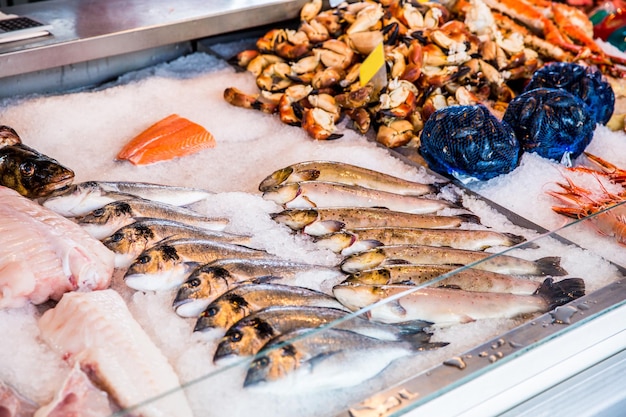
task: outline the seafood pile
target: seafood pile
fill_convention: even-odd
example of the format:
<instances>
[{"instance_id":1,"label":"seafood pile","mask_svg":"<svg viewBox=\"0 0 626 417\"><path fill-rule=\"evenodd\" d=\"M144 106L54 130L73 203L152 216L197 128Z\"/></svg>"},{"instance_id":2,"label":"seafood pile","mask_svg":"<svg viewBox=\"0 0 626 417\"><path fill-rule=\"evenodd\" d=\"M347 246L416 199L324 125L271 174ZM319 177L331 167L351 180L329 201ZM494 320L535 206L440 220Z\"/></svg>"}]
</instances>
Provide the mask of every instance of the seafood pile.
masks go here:
<instances>
[{"instance_id":1,"label":"seafood pile","mask_svg":"<svg viewBox=\"0 0 626 417\"><path fill-rule=\"evenodd\" d=\"M555 212L575 219L590 218L586 223L590 222L600 234L613 238L620 244L626 244L626 191L623 186L626 182L626 171L592 154L585 152L587 158L597 169L592 169L582 166L570 168L570 172L575 172L590 176L596 181L594 189L588 189L576 184L571 178L566 177L568 183L556 183L562 191L547 191L548 194L556 198L559 202L568 204L564 206L556 206L552 208ZM610 185L617 186L619 191L609 192L606 187ZM608 181L608 184L604 185L602 181Z\"/></svg>"},{"instance_id":2,"label":"seafood pile","mask_svg":"<svg viewBox=\"0 0 626 417\"><path fill-rule=\"evenodd\" d=\"M373 128L378 142L392 148L409 144L419 146L419 136L425 124L435 112L453 105L483 105L501 119L510 101L520 93L536 70L551 62L575 62L587 67L597 67L607 76L622 78L622 59L608 55L593 41L593 25L582 11L562 3L545 0L462 0L440 3L396 0L345 2L333 8L322 10L322 0L312 0L302 8L300 25L294 29L272 29L256 41L256 49L243 51L236 56L236 63L255 75L259 93L248 93L231 86L224 91L224 99L233 105L279 115L280 120L287 124L300 126L313 138L322 140L340 137L339 121L346 115L360 133L366 133ZM384 64L382 68L384 76L363 80L360 72L367 57L379 44L383 45Z\"/></svg>"}]
</instances>

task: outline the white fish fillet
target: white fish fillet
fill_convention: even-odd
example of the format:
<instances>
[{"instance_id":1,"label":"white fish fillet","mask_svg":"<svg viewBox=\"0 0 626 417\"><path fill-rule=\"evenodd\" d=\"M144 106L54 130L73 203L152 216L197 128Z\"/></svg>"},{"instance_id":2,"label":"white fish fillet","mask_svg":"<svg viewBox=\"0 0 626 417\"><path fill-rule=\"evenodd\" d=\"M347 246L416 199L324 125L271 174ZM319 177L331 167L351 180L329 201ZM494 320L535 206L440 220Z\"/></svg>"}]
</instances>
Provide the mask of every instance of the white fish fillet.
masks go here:
<instances>
[{"instance_id":1,"label":"white fish fillet","mask_svg":"<svg viewBox=\"0 0 626 417\"><path fill-rule=\"evenodd\" d=\"M51 298L57 300L67 291L81 291L108 288L114 268L114 254L100 242L87 234L80 226L69 220L5 187L0 187L0 234L2 241L0 248L0 308L11 308L20 307L29 302L40 304Z\"/></svg>"},{"instance_id":2,"label":"white fish fillet","mask_svg":"<svg viewBox=\"0 0 626 417\"><path fill-rule=\"evenodd\" d=\"M86 369L96 385L103 387L117 404L124 408L142 405L132 410L131 414L143 417L191 417L192 413L176 373L166 358L132 316L121 296L112 289L82 293L72 292L64 294L57 306L45 312L39 322L42 338L51 346L72 363L78 362L82 369ZM167 392L171 393L153 401L148 401Z\"/></svg>"}]
</instances>

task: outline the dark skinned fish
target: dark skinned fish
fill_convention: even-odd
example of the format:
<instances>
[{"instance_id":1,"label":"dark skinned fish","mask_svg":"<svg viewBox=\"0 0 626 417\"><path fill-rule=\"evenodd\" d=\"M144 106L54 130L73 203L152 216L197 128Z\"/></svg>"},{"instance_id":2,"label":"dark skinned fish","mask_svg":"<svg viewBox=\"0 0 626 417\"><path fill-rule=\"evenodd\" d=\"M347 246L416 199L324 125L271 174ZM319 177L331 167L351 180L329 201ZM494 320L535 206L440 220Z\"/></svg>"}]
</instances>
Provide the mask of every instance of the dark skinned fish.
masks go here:
<instances>
[{"instance_id":1,"label":"dark skinned fish","mask_svg":"<svg viewBox=\"0 0 626 417\"><path fill-rule=\"evenodd\" d=\"M398 194L419 196L439 191L440 185L420 183L403 179L380 172L341 162L327 161L309 161L294 164L276 171L264 179L258 187L261 192L267 191L277 186L304 181L322 181L340 183L350 185L356 185L368 188L391 192Z\"/></svg>"},{"instance_id":2,"label":"dark skinned fish","mask_svg":"<svg viewBox=\"0 0 626 417\"><path fill-rule=\"evenodd\" d=\"M48 196L57 190L69 185L74 180L74 172L62 165L57 161L21 143L10 145L0 146L0 185L13 189L27 198L35 199ZM12 141L4 139L8 144Z\"/></svg>"},{"instance_id":3,"label":"dark skinned fish","mask_svg":"<svg viewBox=\"0 0 626 417\"><path fill-rule=\"evenodd\" d=\"M218 242L204 239L179 239L175 240L168 240L155 245L141 253L129 267L124 277L124 281L128 287L142 291L155 291L172 289L182 284L191 272L199 266L219 259L230 258L259 258L271 256L267 252L235 244Z\"/></svg>"},{"instance_id":4,"label":"dark skinned fish","mask_svg":"<svg viewBox=\"0 0 626 417\"><path fill-rule=\"evenodd\" d=\"M344 306L333 297L324 293L303 287L269 283L252 284L240 285L226 292L210 303L200 315L193 331L203 331L213 328L226 330L236 322L247 315L267 307L282 305L304 305L337 308L346 310Z\"/></svg>"},{"instance_id":5,"label":"dark skinned fish","mask_svg":"<svg viewBox=\"0 0 626 417\"><path fill-rule=\"evenodd\" d=\"M134 223L124 226L111 235L101 240L103 244L115 253L115 266L119 268L128 267L137 256L150 247L166 239L205 239L242 245L250 244L250 237L205 229L170 220L154 218L138 218Z\"/></svg>"},{"instance_id":6,"label":"dark skinned fish","mask_svg":"<svg viewBox=\"0 0 626 417\"><path fill-rule=\"evenodd\" d=\"M247 388L253 387L281 392L308 392L343 388L358 384L377 375L394 360L424 351L439 348L447 343L413 343L405 341L384 341L347 330L335 329L326 329L322 331L313 331L309 329L301 329L276 337L266 344L250 365L243 386Z\"/></svg>"},{"instance_id":7,"label":"dark skinned fish","mask_svg":"<svg viewBox=\"0 0 626 417\"><path fill-rule=\"evenodd\" d=\"M66 217L72 217L82 215L115 201L126 200L134 198L141 198L177 206L189 205L205 198L213 193L203 190L194 188L162 185L158 184L139 182L120 182L86 181L78 184L74 184L67 188L48 197L42 204L48 208Z\"/></svg>"},{"instance_id":8,"label":"dark skinned fish","mask_svg":"<svg viewBox=\"0 0 626 417\"><path fill-rule=\"evenodd\" d=\"M207 217L195 211L185 208L144 199L131 199L129 200L111 202L82 216L78 216L74 219L92 236L100 240L111 235L122 227L135 222L137 218L160 218L179 222L210 230L222 231L230 221L225 218Z\"/></svg>"},{"instance_id":9,"label":"dark skinned fish","mask_svg":"<svg viewBox=\"0 0 626 417\"><path fill-rule=\"evenodd\" d=\"M350 255L343 260L340 267L344 271L350 273L382 266L398 264L427 264L450 265L465 265L472 264L472 268L507 274L522 275L560 276L567 275L567 271L560 267L560 257L547 257L532 261L506 255L499 255L493 258L494 254L481 251L422 245L391 245L389 246L381 246L362 252Z\"/></svg>"},{"instance_id":10,"label":"dark skinned fish","mask_svg":"<svg viewBox=\"0 0 626 417\"><path fill-rule=\"evenodd\" d=\"M444 229L460 227L464 223L479 223L479 218L472 214L464 214L444 216L429 214L420 214L401 212L382 208L360 207L336 207L328 208L319 207L304 209L288 209L271 215L272 219L279 223L284 224L294 230L303 232L310 235L319 236L345 229L365 227L407 227Z\"/></svg>"},{"instance_id":11,"label":"dark skinned fish","mask_svg":"<svg viewBox=\"0 0 626 417\"><path fill-rule=\"evenodd\" d=\"M276 278L282 283L292 280L299 274L310 273L315 273L325 279L336 277L343 279L344 275L335 268L296 262L275 258L261 258L259 259L221 259L201 266L194 270L179 288L173 303L173 307L178 315L184 317L197 317L214 300L219 296L242 283L265 277Z\"/></svg>"},{"instance_id":12,"label":"dark skinned fish","mask_svg":"<svg viewBox=\"0 0 626 417\"><path fill-rule=\"evenodd\" d=\"M533 295L523 295L504 293L464 291L457 289L427 287L418 289L405 285L373 285L350 283L343 283L334 287L333 294L347 307L355 311L393 296L398 298L375 306L366 313L371 320L387 323L394 323L412 320L425 320L440 325L465 323L480 319L495 318L512 318L527 314L543 313L585 295L585 282L579 278L570 278L562 280L556 286L552 278L546 278Z\"/></svg>"},{"instance_id":13,"label":"dark skinned fish","mask_svg":"<svg viewBox=\"0 0 626 417\"><path fill-rule=\"evenodd\" d=\"M347 311L332 308L309 306L273 306L261 310L244 317L229 328L217 347L214 357L214 362L233 356L250 356L259 352L263 345L273 338L285 333L304 328L316 328L331 325L335 328L348 330L381 340L405 340L420 343L427 343L431 335L423 330L431 323L418 321L394 325L373 322L359 316L351 317Z\"/></svg>"}]
</instances>

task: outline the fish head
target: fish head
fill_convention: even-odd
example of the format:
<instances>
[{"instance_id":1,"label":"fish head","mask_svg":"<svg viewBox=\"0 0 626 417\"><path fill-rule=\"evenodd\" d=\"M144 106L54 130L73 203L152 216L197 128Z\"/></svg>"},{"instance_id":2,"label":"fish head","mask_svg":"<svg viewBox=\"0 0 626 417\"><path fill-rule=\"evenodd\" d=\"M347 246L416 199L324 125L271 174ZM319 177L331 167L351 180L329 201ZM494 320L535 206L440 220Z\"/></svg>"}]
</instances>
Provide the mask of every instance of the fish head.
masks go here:
<instances>
[{"instance_id":1,"label":"fish head","mask_svg":"<svg viewBox=\"0 0 626 417\"><path fill-rule=\"evenodd\" d=\"M244 318L229 328L219 344L214 357L214 363L229 356L250 356L255 354L260 351L264 344L277 334L270 324L258 317L248 320Z\"/></svg>"},{"instance_id":2,"label":"fish head","mask_svg":"<svg viewBox=\"0 0 626 417\"><path fill-rule=\"evenodd\" d=\"M300 364L300 356L296 348L291 344L280 344L267 350L260 356L256 357L249 366L244 383L244 387L248 387L257 385L263 382L274 382L294 375L298 369Z\"/></svg>"},{"instance_id":3,"label":"fish head","mask_svg":"<svg viewBox=\"0 0 626 417\"><path fill-rule=\"evenodd\" d=\"M230 327L239 320L251 313L251 308L245 298L237 294L231 293L225 293L208 305L206 309L201 313L195 326L194 331L203 331L209 328L219 328L226 329Z\"/></svg>"},{"instance_id":4,"label":"fish head","mask_svg":"<svg viewBox=\"0 0 626 417\"><path fill-rule=\"evenodd\" d=\"M147 291L152 290L154 291L172 289L181 284L189 273L190 265L184 262L177 252L175 248L169 245L158 245L160 246L150 248L141 253L129 267L124 277L126 285L136 290Z\"/></svg>"},{"instance_id":5,"label":"fish head","mask_svg":"<svg viewBox=\"0 0 626 417\"><path fill-rule=\"evenodd\" d=\"M277 222L285 225L294 230L300 230L317 220L318 216L317 210L312 209L288 209L281 212L270 215L272 219Z\"/></svg>"},{"instance_id":6,"label":"fish head","mask_svg":"<svg viewBox=\"0 0 626 417\"><path fill-rule=\"evenodd\" d=\"M275 171L264 179L259 186L259 191L264 192L281 185L289 178L293 171L293 167L286 167Z\"/></svg>"},{"instance_id":7,"label":"fish head","mask_svg":"<svg viewBox=\"0 0 626 417\"><path fill-rule=\"evenodd\" d=\"M92 236L99 240L109 236L124 226L134 222L132 208L128 203L121 201L116 201L99 208L95 209L84 215L75 217L75 221Z\"/></svg>"},{"instance_id":8,"label":"fish head","mask_svg":"<svg viewBox=\"0 0 626 417\"><path fill-rule=\"evenodd\" d=\"M208 265L203 265L192 272L184 283L178 289L173 305L178 315L185 317L196 317L219 295L223 294L229 289L228 282L230 274L226 269L219 267L215 267Z\"/></svg>"},{"instance_id":9,"label":"fish head","mask_svg":"<svg viewBox=\"0 0 626 417\"><path fill-rule=\"evenodd\" d=\"M344 272L353 273L360 271L377 267L384 261L386 256L381 248L375 248L370 250L353 254L348 256L341 262L340 267Z\"/></svg>"},{"instance_id":10,"label":"fish head","mask_svg":"<svg viewBox=\"0 0 626 417\"><path fill-rule=\"evenodd\" d=\"M54 211L67 217L73 217L85 214L115 200L104 195L97 182L93 181L88 181L78 184L74 184L61 190L57 190L47 198L43 203L44 206Z\"/></svg>"},{"instance_id":11,"label":"fish head","mask_svg":"<svg viewBox=\"0 0 626 417\"><path fill-rule=\"evenodd\" d=\"M384 294L380 287L376 286L357 284L359 283L344 282L333 287L333 294L338 301L352 311L356 311L364 307L372 304L384 298Z\"/></svg>"},{"instance_id":12,"label":"fish head","mask_svg":"<svg viewBox=\"0 0 626 417\"><path fill-rule=\"evenodd\" d=\"M59 162L20 143L15 145L0 147L0 184L15 190L20 194L31 199L49 196L54 192L70 185L74 178L74 172L60 164Z\"/></svg>"},{"instance_id":13,"label":"fish head","mask_svg":"<svg viewBox=\"0 0 626 417\"><path fill-rule=\"evenodd\" d=\"M345 231L340 231L338 232L332 233L325 235L320 236L315 238L314 241L317 246L323 249L327 249L333 252L338 253L354 244L358 238L355 234Z\"/></svg>"},{"instance_id":14,"label":"fish head","mask_svg":"<svg viewBox=\"0 0 626 417\"><path fill-rule=\"evenodd\" d=\"M272 201L278 204L285 204L295 199L301 192L299 183L291 183L269 189L263 193L262 197L267 200Z\"/></svg>"},{"instance_id":15,"label":"fish head","mask_svg":"<svg viewBox=\"0 0 626 417\"><path fill-rule=\"evenodd\" d=\"M389 283L391 279L391 274L389 270L384 268L375 268L356 272L350 275L344 282L361 284L372 285L384 285Z\"/></svg>"},{"instance_id":16,"label":"fish head","mask_svg":"<svg viewBox=\"0 0 626 417\"><path fill-rule=\"evenodd\" d=\"M103 244L112 251L116 253L132 255L134 259L145 250L150 245L156 241L155 235L152 229L149 227L140 223L132 223L121 228L111 235L102 240Z\"/></svg>"}]
</instances>

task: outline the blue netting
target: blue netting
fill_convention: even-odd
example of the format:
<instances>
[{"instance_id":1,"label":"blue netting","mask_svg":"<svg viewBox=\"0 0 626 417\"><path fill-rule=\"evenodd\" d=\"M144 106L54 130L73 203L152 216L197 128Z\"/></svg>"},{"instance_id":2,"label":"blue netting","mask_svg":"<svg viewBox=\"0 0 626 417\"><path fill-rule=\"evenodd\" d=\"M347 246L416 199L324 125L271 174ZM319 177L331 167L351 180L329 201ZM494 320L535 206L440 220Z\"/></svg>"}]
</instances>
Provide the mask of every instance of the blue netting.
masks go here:
<instances>
[{"instance_id":1,"label":"blue netting","mask_svg":"<svg viewBox=\"0 0 626 417\"><path fill-rule=\"evenodd\" d=\"M535 72L525 90L528 91L538 88L556 88L563 89L581 98L589 107L594 116L597 123L606 124L613 114L615 101L614 93L611 86L605 79L601 71L594 67L586 67L575 63L559 62L546 65Z\"/></svg>"},{"instance_id":2,"label":"blue netting","mask_svg":"<svg viewBox=\"0 0 626 417\"><path fill-rule=\"evenodd\" d=\"M435 112L425 124L421 134L421 140L420 151L430 168L439 173L452 175L460 179L474 178L480 180L486 180L511 171L518 165L520 152L520 145L513 131L508 125L500 123L484 105L464 106L458 105L444 108Z\"/></svg>"},{"instance_id":3,"label":"blue netting","mask_svg":"<svg viewBox=\"0 0 626 417\"><path fill-rule=\"evenodd\" d=\"M502 120L511 126L524 151L535 152L543 157L565 163L581 154L593 138L595 126L595 119L588 107L580 98L564 90L558 89L538 88L523 93L510 102Z\"/></svg>"}]
</instances>

